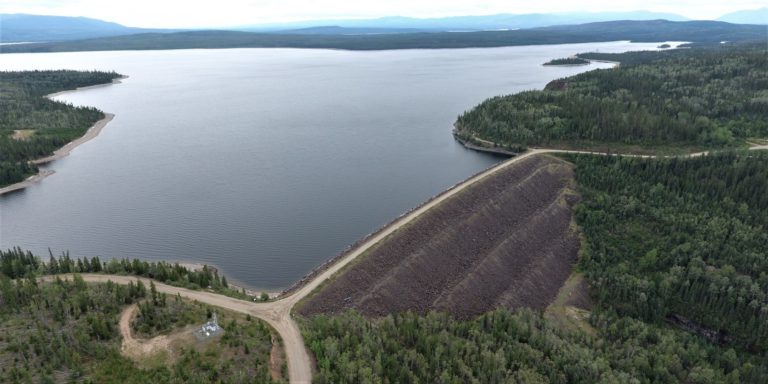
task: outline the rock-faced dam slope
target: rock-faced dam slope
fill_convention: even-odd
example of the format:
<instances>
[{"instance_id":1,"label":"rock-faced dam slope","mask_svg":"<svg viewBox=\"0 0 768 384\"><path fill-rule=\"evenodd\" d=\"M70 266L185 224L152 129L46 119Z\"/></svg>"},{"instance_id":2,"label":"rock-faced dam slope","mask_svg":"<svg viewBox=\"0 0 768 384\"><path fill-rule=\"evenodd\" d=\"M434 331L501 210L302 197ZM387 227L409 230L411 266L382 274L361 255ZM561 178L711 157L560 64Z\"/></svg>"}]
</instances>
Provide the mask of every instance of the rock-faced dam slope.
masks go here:
<instances>
[{"instance_id":1,"label":"rock-faced dam slope","mask_svg":"<svg viewBox=\"0 0 768 384\"><path fill-rule=\"evenodd\" d=\"M572 224L573 205L579 200L575 187L573 165L548 154L529 157L478 182L427 212L373 247L343 270L297 307L299 313L307 316L322 313L337 313L354 308L367 316L380 316L394 312L413 311L421 313L433 310L449 312L458 317L471 317L499 307L515 308L520 307L545 308L556 296L559 289L569 276L577 259L579 238Z\"/></svg>"}]
</instances>

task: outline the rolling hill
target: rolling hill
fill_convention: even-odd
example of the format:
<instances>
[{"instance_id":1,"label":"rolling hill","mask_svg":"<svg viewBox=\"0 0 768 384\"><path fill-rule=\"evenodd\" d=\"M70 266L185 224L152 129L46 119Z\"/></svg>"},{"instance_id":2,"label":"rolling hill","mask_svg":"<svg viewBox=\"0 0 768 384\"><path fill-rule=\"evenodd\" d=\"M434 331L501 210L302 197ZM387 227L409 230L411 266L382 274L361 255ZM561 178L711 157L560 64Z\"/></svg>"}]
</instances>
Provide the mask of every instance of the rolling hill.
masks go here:
<instances>
[{"instance_id":1,"label":"rolling hill","mask_svg":"<svg viewBox=\"0 0 768 384\"><path fill-rule=\"evenodd\" d=\"M279 30L293 29L331 25L346 28L408 29L416 29L435 32L440 31L471 31L521 29L570 24L578 24L617 20L649 20L664 19L674 21L687 21L687 18L675 14L644 11L634 11L630 12L561 13L545 14L541 13L521 14L504 14L444 17L440 18L417 18L396 16L371 19L354 19L314 20L291 23L285 23L239 27L238 30L254 31Z\"/></svg>"},{"instance_id":2,"label":"rolling hill","mask_svg":"<svg viewBox=\"0 0 768 384\"><path fill-rule=\"evenodd\" d=\"M716 20L726 22L744 24L753 24L764 25L768 24L768 7L763 7L763 8L752 10L746 10L729 13L720 17Z\"/></svg>"},{"instance_id":3,"label":"rolling hill","mask_svg":"<svg viewBox=\"0 0 768 384\"><path fill-rule=\"evenodd\" d=\"M453 33L449 32L354 35L285 34L226 31L200 31L169 33L152 33L71 41L16 45L0 47L0 53L123 50L182 49L201 48L322 48L356 50L416 49L516 46L523 45L558 44L628 40L648 42L671 41L709 42L754 40L762 42L765 38L765 27L753 25L741 25L710 21L675 22L662 20L645 21L616 21L567 26L546 27L511 31L486 31L466 33Z\"/></svg>"},{"instance_id":4,"label":"rolling hill","mask_svg":"<svg viewBox=\"0 0 768 384\"><path fill-rule=\"evenodd\" d=\"M84 17L75 17L17 14L0 14L0 39L4 42L29 42L75 40L100 37L126 35L139 33L158 32L174 32L179 30L148 29L127 27L120 24Z\"/></svg>"}]
</instances>

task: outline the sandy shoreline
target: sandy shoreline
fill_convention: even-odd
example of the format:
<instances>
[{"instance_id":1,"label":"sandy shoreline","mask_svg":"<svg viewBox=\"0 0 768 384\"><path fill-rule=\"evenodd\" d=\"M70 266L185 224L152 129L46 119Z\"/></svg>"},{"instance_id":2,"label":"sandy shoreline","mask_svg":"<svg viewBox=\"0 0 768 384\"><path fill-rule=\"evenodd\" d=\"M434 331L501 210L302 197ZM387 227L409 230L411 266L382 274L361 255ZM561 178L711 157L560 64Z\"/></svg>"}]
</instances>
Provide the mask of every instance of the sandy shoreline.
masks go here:
<instances>
[{"instance_id":1,"label":"sandy shoreline","mask_svg":"<svg viewBox=\"0 0 768 384\"><path fill-rule=\"evenodd\" d=\"M114 114L105 113L105 117L97 122L91 127L86 132L83 136L68 143L62 147L54 151L52 155L42 158L30 161L30 163L37 165L43 165L64 157L68 155L78 146L98 136L102 129L114 118ZM25 180L2 188L0 188L0 195L27 188L32 185L55 173L53 170L40 170L38 174L31 176Z\"/></svg>"},{"instance_id":2,"label":"sandy shoreline","mask_svg":"<svg viewBox=\"0 0 768 384\"><path fill-rule=\"evenodd\" d=\"M263 289L259 290L237 280L229 281L232 277L228 277L228 284L229 288L239 291L243 291L248 295L259 298L262 293L267 293L271 299L277 297L283 292L272 289ZM222 270L216 266L208 264L196 262L174 262L170 264L177 264L191 271L202 271L205 266L218 272L221 277L225 276Z\"/></svg>"},{"instance_id":3,"label":"sandy shoreline","mask_svg":"<svg viewBox=\"0 0 768 384\"><path fill-rule=\"evenodd\" d=\"M52 155L42 158L30 161L30 163L37 165L43 165L62 158L68 155L78 146L98 136L105 126L113 119L115 115L110 113L104 113L104 117L88 129L84 135L66 144L62 147L54 151ZM0 188L0 195L27 188L31 185L55 173L53 170L41 170L38 174L31 176L25 180L5 187ZM108 86L115 84L120 84L122 80L128 78L128 76L124 76L116 79L113 79L111 83L101 84L57 92L43 96L50 99L66 93Z\"/></svg>"},{"instance_id":4,"label":"sandy shoreline","mask_svg":"<svg viewBox=\"0 0 768 384\"><path fill-rule=\"evenodd\" d=\"M86 132L83 136L68 143L62 147L54 151L53 155L31 161L32 164L41 165L60 159L70 154L73 149L82 144L96 137L109 122L114 118L114 114L104 113L105 117L97 122L91 127Z\"/></svg>"},{"instance_id":5,"label":"sandy shoreline","mask_svg":"<svg viewBox=\"0 0 768 384\"><path fill-rule=\"evenodd\" d=\"M33 184L38 182L46 177L56 173L51 170L42 170L37 174L29 177L23 181L1 188L0 189L0 195L27 188L29 186Z\"/></svg>"}]
</instances>

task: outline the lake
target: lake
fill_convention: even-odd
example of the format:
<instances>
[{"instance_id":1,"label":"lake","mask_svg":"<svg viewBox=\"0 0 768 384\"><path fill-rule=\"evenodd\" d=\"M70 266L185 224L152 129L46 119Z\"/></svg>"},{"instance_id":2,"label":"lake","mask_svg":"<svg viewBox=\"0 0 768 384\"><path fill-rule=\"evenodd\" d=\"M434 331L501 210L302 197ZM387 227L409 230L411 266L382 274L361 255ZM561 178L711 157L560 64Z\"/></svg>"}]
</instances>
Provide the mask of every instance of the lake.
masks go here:
<instances>
[{"instance_id":1,"label":"lake","mask_svg":"<svg viewBox=\"0 0 768 384\"><path fill-rule=\"evenodd\" d=\"M597 63L580 67L541 67L545 61L587 51L615 52L655 48L658 44L604 43L495 48L356 52L331 50L261 49L133 51L1 55L1 70L49 69L112 70L130 76L123 83L64 94L55 99L75 104L93 106L116 115L98 137L75 149L70 156L46 166L57 173L25 190L0 196L0 248L19 246L47 258L49 247L55 255L67 250L75 257L130 258L208 263L216 266L232 280L257 289L279 289L287 286L352 243L452 185L498 162L499 158L466 150L452 139L451 132L455 117L488 97L542 87L551 80L597 68L608 68L611 64Z\"/></svg>"}]
</instances>

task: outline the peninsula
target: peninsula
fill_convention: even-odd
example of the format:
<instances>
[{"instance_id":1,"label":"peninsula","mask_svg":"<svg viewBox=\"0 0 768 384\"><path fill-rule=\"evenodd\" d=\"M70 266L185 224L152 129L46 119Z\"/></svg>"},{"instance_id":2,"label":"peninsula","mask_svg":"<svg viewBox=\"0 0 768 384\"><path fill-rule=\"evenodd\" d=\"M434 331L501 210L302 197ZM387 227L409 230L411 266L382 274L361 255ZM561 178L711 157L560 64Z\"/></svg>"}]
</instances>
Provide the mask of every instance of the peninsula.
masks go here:
<instances>
[{"instance_id":1,"label":"peninsula","mask_svg":"<svg viewBox=\"0 0 768 384\"><path fill-rule=\"evenodd\" d=\"M96 136L114 116L90 107L77 107L52 100L51 97L60 92L80 88L113 83L123 76L113 72L85 72L58 70L50 71L0 72L0 88L4 96L0 99L0 194L20 189L53 173L49 171L39 172L38 165L47 163L67 155L72 149Z\"/></svg>"}]
</instances>

